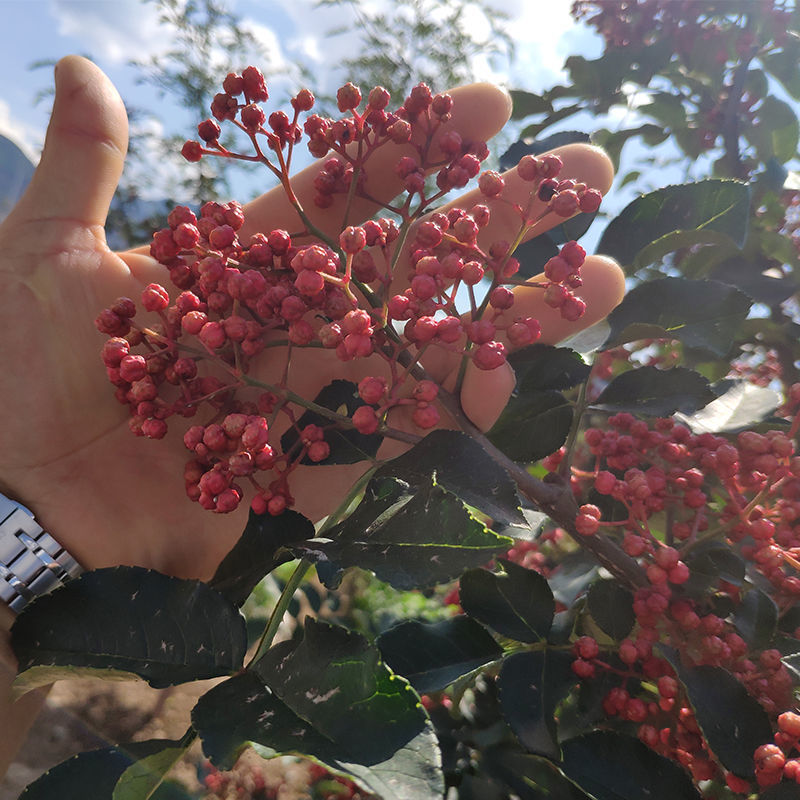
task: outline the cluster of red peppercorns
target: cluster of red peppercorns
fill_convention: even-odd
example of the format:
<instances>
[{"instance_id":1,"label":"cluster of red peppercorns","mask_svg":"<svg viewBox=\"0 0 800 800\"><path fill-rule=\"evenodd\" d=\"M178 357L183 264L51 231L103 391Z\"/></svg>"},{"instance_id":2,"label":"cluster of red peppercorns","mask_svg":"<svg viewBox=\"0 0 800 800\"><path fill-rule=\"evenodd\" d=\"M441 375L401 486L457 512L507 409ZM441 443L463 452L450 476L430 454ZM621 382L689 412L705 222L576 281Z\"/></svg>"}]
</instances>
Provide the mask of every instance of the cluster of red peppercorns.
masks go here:
<instances>
[{"instance_id":1,"label":"cluster of red peppercorns","mask_svg":"<svg viewBox=\"0 0 800 800\"><path fill-rule=\"evenodd\" d=\"M766 744L755 753L756 781L762 787L800 775L797 745L800 732L800 715L782 710L793 706L793 681L776 648L753 652L734 626L733 615L747 589L721 578L708 589L716 598L683 590L691 576L690 557L711 536L733 548L771 587L771 596L781 610L793 607L800 595L800 525L800 464L793 439L797 429L800 386L792 386L784 409L793 422L788 431L744 432L734 436L695 434L671 418L648 423L625 413L609 417L607 428L587 428L583 438L591 470L572 465L572 486L577 498L594 491L595 502L581 504L576 521L577 534L589 537L605 532L617 539L626 553L640 563L648 583L634 592L633 607L636 623L630 635L614 646L601 646L590 636L580 636L573 644L573 671L582 680L591 680L601 671L618 678L620 684L610 690L602 706L607 716L638 724L640 739L658 752L681 763L697 781L725 781L733 791L751 793L751 782L731 773L725 774L708 748L671 666L653 647L662 642L679 650L684 665L723 667L732 673L769 714L778 716L775 744ZM603 497L613 502L614 517L603 520ZM563 451L544 460L549 469L557 469L563 457ZM714 614L715 601L729 610ZM657 686L658 697L651 696L651 686Z\"/></svg>"},{"instance_id":2,"label":"cluster of red peppercorns","mask_svg":"<svg viewBox=\"0 0 800 800\"><path fill-rule=\"evenodd\" d=\"M784 779L800 784L800 715L794 711L785 711L777 717L777 731L774 736L774 743L766 743L757 748L754 754L757 784L761 787L773 786Z\"/></svg>"},{"instance_id":3,"label":"cluster of red peppercorns","mask_svg":"<svg viewBox=\"0 0 800 800\"><path fill-rule=\"evenodd\" d=\"M504 364L508 348L529 345L541 335L538 319L510 314L516 296L507 284L520 268L508 242L479 243L478 236L492 215L488 203L503 203L503 177L489 171L478 180L487 203L421 218L433 202L477 176L489 150L483 142L466 142L455 132L438 130L451 118L452 98L418 85L395 113L388 110L389 95L381 86L369 92L364 110L360 90L348 83L336 95L343 119L331 120L312 114L301 124L300 115L314 107L313 94L303 90L292 99L292 117L278 111L267 116L259 105L269 97L262 73L250 66L241 75L229 73L211 106L213 117L198 125L199 142L187 142L183 154L191 160L209 155L250 158L278 174L304 228L295 234L279 229L240 238L245 215L239 203L205 203L198 213L180 205L169 214L166 227L154 233L150 253L166 269L177 294L156 283L143 290L140 305L149 316L143 323L131 298L121 298L97 316L96 327L109 336L101 355L119 402L129 407L133 434L157 440L167 435L170 418L194 418L202 406L210 409L210 417L184 430L183 441L190 455L184 474L187 495L204 508L222 513L234 510L249 491L255 512L277 514L293 504L288 478L299 463L321 463L329 457L326 427L350 427L361 433L391 435L387 414L398 406L413 406L412 420L421 431L439 424L438 388L415 362L430 345L447 349L488 371ZM315 399L292 396L287 385L260 384L252 375L251 363L268 346L283 345L287 360L292 348L312 347L330 350L343 362L375 356L376 372L358 384L359 405L350 415L331 411L325 425L299 426L297 409ZM306 135L312 154L326 158L315 179L316 205L329 206L337 193L361 193L370 155L383 146L404 145L395 169L407 193L402 205L390 208L396 215L344 227L333 239L315 228L292 191L288 169L292 149ZM565 216L598 208L600 193L573 180L557 180L563 164L556 155L523 158L517 171L531 186L528 204L515 206L522 236L549 214ZM586 304L572 292L580 287L585 250L570 241L544 265L544 280L530 285L567 319L578 320ZM220 123L234 124L248 135L256 155L237 155L219 144ZM277 414L294 428L296 444L285 454L272 434ZM397 267L405 239L412 273L400 276ZM455 298L466 287L471 312L461 315ZM424 176L436 169L436 187L428 190ZM398 292L398 280L409 287Z\"/></svg>"},{"instance_id":4,"label":"cluster of red peppercorns","mask_svg":"<svg viewBox=\"0 0 800 800\"><path fill-rule=\"evenodd\" d=\"M267 785L264 776L259 770L252 768L250 764L239 762L234 770L227 772L220 771L208 762L205 762L200 769L203 786L205 790L204 800L251 800L277 800L280 791L279 787Z\"/></svg>"}]
</instances>

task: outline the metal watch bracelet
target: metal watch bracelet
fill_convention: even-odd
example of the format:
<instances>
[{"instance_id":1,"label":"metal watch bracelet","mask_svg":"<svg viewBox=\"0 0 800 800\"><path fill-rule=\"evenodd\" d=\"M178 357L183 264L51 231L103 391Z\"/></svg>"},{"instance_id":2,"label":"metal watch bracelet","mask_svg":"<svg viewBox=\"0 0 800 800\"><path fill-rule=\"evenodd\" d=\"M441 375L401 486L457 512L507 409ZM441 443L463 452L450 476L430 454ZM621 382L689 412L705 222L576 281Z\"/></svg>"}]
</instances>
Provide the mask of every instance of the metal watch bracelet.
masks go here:
<instances>
[{"instance_id":1,"label":"metal watch bracelet","mask_svg":"<svg viewBox=\"0 0 800 800\"><path fill-rule=\"evenodd\" d=\"M0 494L0 598L17 614L37 597L47 593L80 574L83 570L76 560L51 536L36 523L32 513L24 506Z\"/></svg>"}]
</instances>

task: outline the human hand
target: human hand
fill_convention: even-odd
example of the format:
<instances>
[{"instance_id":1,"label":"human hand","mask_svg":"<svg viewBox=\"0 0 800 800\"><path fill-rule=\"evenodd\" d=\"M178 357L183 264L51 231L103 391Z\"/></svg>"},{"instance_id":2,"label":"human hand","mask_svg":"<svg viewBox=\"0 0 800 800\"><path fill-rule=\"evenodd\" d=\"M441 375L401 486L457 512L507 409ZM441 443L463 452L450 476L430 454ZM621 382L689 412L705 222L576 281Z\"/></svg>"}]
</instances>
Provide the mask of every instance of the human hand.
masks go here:
<instances>
[{"instance_id":1,"label":"human hand","mask_svg":"<svg viewBox=\"0 0 800 800\"><path fill-rule=\"evenodd\" d=\"M142 252L115 254L107 249L102 227L123 163L128 136L124 108L111 83L89 62L72 56L59 62L55 106L42 161L27 193L0 228L0 296L8 333L0 347L5 368L0 382L7 418L0 435L0 473L6 493L29 505L43 524L88 568L135 563L180 576L208 577L239 535L244 523L244 508L231 515L211 515L181 497L186 451L179 435L157 443L130 436L126 410L112 400L98 355L102 341L90 322L99 310L121 295L138 298L144 285L166 281L164 268ZM541 341L554 343L605 316L620 300L624 286L620 269L608 259L589 258L582 269L587 315L570 324L542 302L541 291L525 289L513 312L539 317L545 330ZM455 107L450 127L470 139L487 139L503 126L510 111L506 94L481 84L454 91ZM298 510L315 519L333 508L364 465L300 467L291 479ZM357 381L375 370L370 358L343 363L329 351L299 349L293 354L290 388L309 399L335 377ZM513 387L513 376L506 366L489 372L469 372L460 399L465 412L480 427L487 428L502 409ZM269 192L246 208L246 231L298 228L297 217L280 190ZM605 192L611 182L609 160L597 149L573 146L562 151L564 177L574 176ZM371 164L370 188L387 202L400 188L392 170L397 155L388 154L381 165ZM512 239L520 221L498 209L485 236ZM430 373L444 382L457 366L457 359L446 356L425 362ZM272 349L264 352L258 374L266 381L286 363ZM309 201L317 165L292 179L297 196ZM337 204L326 210L313 210L315 224L323 230L338 223ZM366 219L376 209L360 200L354 214ZM510 175L507 192L523 194L529 190ZM469 208L476 198L468 196L456 202Z\"/></svg>"}]
</instances>

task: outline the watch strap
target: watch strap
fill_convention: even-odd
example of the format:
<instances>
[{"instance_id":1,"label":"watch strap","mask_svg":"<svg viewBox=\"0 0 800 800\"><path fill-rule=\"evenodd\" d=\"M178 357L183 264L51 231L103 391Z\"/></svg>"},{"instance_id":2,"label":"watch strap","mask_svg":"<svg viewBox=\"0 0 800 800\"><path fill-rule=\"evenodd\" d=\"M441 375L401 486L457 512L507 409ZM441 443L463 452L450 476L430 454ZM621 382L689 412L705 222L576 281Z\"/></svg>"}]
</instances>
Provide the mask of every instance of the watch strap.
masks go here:
<instances>
[{"instance_id":1,"label":"watch strap","mask_svg":"<svg viewBox=\"0 0 800 800\"><path fill-rule=\"evenodd\" d=\"M82 572L81 566L51 535L43 530L26 507L0 494L0 599L17 613L23 610L32 600L62 585Z\"/></svg>"}]
</instances>

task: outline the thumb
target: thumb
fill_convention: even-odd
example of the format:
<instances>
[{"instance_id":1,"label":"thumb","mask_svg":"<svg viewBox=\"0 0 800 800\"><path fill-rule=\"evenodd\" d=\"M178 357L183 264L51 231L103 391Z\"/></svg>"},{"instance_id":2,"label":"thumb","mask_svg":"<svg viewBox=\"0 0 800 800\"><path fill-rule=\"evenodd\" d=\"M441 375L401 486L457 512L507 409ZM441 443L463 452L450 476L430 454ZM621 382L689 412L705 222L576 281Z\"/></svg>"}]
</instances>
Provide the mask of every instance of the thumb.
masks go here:
<instances>
[{"instance_id":1,"label":"thumb","mask_svg":"<svg viewBox=\"0 0 800 800\"><path fill-rule=\"evenodd\" d=\"M86 59L76 56L68 56L57 62L55 74L55 100L41 159L29 187L12 214L18 219L64 219L87 226L103 225L123 167L128 138L127 116L122 100L111 82L98 67Z\"/></svg>"}]
</instances>

